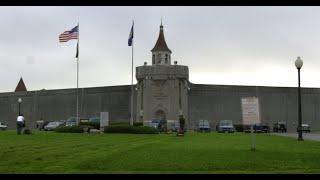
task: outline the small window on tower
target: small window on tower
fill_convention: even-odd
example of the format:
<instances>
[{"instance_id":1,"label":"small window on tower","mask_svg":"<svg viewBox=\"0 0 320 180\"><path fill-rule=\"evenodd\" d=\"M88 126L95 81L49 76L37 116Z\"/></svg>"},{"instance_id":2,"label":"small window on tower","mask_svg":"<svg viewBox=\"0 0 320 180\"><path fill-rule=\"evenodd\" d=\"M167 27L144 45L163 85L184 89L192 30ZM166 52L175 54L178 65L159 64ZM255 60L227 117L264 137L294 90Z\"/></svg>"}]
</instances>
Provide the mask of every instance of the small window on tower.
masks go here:
<instances>
[{"instance_id":1,"label":"small window on tower","mask_svg":"<svg viewBox=\"0 0 320 180\"><path fill-rule=\"evenodd\" d=\"M153 53L152 60L152 64L155 64L155 55Z\"/></svg>"},{"instance_id":2,"label":"small window on tower","mask_svg":"<svg viewBox=\"0 0 320 180\"><path fill-rule=\"evenodd\" d=\"M161 54L156 55L158 56L157 63L160 64L161 64Z\"/></svg>"},{"instance_id":3,"label":"small window on tower","mask_svg":"<svg viewBox=\"0 0 320 180\"><path fill-rule=\"evenodd\" d=\"M165 57L165 63L168 63L168 54L166 54Z\"/></svg>"}]
</instances>

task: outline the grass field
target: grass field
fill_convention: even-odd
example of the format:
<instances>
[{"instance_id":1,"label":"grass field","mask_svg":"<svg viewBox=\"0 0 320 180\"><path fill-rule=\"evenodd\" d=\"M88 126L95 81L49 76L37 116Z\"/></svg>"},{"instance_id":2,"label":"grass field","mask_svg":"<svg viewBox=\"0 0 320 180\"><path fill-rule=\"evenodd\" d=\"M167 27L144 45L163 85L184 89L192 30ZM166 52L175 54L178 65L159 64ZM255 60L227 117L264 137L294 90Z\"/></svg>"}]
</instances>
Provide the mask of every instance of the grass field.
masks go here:
<instances>
[{"instance_id":1,"label":"grass field","mask_svg":"<svg viewBox=\"0 0 320 180\"><path fill-rule=\"evenodd\" d=\"M209 133L188 133L183 137L177 137L173 134L148 135L128 134L75 134L47 132L35 132L31 135L16 135L14 131L0 131L0 173L320 173L320 142L310 141L297 141L296 139L266 134L257 134L256 138L257 142L257 151L250 151L250 134L237 133L233 134L220 134L215 132Z\"/></svg>"}]
</instances>

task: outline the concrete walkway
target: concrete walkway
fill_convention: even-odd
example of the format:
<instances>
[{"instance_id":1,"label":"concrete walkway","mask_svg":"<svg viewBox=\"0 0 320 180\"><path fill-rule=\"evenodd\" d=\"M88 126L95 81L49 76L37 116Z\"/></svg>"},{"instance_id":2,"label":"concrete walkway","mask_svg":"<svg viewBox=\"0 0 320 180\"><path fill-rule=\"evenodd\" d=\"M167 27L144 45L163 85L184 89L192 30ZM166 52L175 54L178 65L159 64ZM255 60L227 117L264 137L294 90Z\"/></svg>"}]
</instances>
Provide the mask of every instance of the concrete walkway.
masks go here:
<instances>
[{"instance_id":1,"label":"concrete walkway","mask_svg":"<svg viewBox=\"0 0 320 180\"><path fill-rule=\"evenodd\" d=\"M320 133L318 132L316 133L303 133L303 139L308 140L320 141ZM298 134L296 133L270 133L272 134L282 136L296 138L298 138Z\"/></svg>"}]
</instances>

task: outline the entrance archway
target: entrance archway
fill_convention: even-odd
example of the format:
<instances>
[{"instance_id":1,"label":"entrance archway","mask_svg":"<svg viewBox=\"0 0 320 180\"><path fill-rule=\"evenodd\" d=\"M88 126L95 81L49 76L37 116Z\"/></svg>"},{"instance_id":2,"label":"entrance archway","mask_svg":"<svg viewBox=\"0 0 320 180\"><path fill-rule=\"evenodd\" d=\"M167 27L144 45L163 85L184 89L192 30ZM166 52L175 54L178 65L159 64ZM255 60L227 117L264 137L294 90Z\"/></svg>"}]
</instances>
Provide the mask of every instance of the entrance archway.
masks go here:
<instances>
[{"instance_id":1,"label":"entrance archway","mask_svg":"<svg viewBox=\"0 0 320 180\"><path fill-rule=\"evenodd\" d=\"M157 111L156 111L155 115L155 119L164 120L166 120L166 116L164 111L163 110L159 110Z\"/></svg>"}]
</instances>

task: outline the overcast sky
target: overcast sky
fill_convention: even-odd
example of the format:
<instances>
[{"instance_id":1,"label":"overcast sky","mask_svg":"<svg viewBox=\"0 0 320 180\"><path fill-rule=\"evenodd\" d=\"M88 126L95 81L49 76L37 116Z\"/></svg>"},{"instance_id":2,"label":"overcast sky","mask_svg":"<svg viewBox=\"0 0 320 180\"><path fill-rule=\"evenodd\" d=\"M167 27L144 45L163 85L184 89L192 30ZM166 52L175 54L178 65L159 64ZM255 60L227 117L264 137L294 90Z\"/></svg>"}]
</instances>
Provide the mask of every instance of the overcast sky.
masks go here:
<instances>
[{"instance_id":1,"label":"overcast sky","mask_svg":"<svg viewBox=\"0 0 320 180\"><path fill-rule=\"evenodd\" d=\"M177 60L179 64L189 66L189 80L196 84L252 85L265 86L280 86L297 87L297 71L294 65L297 56L301 56L304 62L301 72L301 86L306 87L320 87L320 7L193 7L152 7L0 7L0 92L13 92L21 75L28 90L72 88L76 88L76 39L65 43L59 43L58 37L60 33L70 29L80 23L80 48L79 87L87 87L125 85L131 84L131 47L126 46L133 18L135 22L134 43L134 66L141 66L145 60L151 65L151 51L158 37L160 21L162 15L166 42L168 46L172 51L172 61Z\"/></svg>"}]
</instances>

